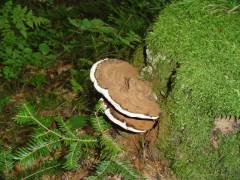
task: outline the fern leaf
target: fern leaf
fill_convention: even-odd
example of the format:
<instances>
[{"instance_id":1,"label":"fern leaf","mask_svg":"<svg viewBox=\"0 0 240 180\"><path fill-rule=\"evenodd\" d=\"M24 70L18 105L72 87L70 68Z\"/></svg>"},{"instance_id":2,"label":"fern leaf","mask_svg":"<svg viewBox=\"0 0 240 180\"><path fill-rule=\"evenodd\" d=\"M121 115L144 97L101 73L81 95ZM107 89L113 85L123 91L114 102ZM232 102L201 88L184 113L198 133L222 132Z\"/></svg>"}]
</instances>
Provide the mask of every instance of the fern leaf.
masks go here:
<instances>
[{"instance_id":1,"label":"fern leaf","mask_svg":"<svg viewBox=\"0 0 240 180\"><path fill-rule=\"evenodd\" d=\"M101 116L95 116L90 119L91 123L92 126L97 133L101 134L108 130L108 126L105 121L103 117Z\"/></svg>"},{"instance_id":2,"label":"fern leaf","mask_svg":"<svg viewBox=\"0 0 240 180\"><path fill-rule=\"evenodd\" d=\"M60 170L61 163L55 160L48 162L44 164L39 167L25 171L24 173L18 175L18 178L22 180L36 179L40 179L42 175L47 175L45 174L52 175L56 175L57 171Z\"/></svg>"},{"instance_id":3,"label":"fern leaf","mask_svg":"<svg viewBox=\"0 0 240 180\"><path fill-rule=\"evenodd\" d=\"M0 172L7 172L11 170L12 170L14 163L13 157L14 158L11 150L0 149Z\"/></svg>"},{"instance_id":4,"label":"fern leaf","mask_svg":"<svg viewBox=\"0 0 240 180\"><path fill-rule=\"evenodd\" d=\"M100 143L103 148L101 152L101 155L103 158L115 156L121 152L122 150L119 144L118 144L113 140L111 136L107 134L103 134L100 138Z\"/></svg>"},{"instance_id":5,"label":"fern leaf","mask_svg":"<svg viewBox=\"0 0 240 180\"><path fill-rule=\"evenodd\" d=\"M36 128L33 132L33 134L31 135L33 139L42 139L49 138L50 134L51 136L51 131L47 131L41 128Z\"/></svg>"},{"instance_id":6,"label":"fern leaf","mask_svg":"<svg viewBox=\"0 0 240 180\"><path fill-rule=\"evenodd\" d=\"M44 141L44 140L37 139L33 139L28 143L26 147L20 148L18 150L15 155L14 159L20 162L22 165L27 167L28 166L36 159L40 157L42 157L48 154L53 150L59 148L61 144L60 143L61 140L60 139L56 140L48 139Z\"/></svg>"},{"instance_id":7,"label":"fern leaf","mask_svg":"<svg viewBox=\"0 0 240 180\"><path fill-rule=\"evenodd\" d=\"M96 175L88 178L90 180L104 180L104 178L108 175L113 175L117 174L122 176L125 180L129 180L142 179L142 178L136 170L132 167L130 163L122 161L116 160L117 159L112 159L108 161L103 161L97 166L96 171Z\"/></svg>"},{"instance_id":8,"label":"fern leaf","mask_svg":"<svg viewBox=\"0 0 240 180\"><path fill-rule=\"evenodd\" d=\"M74 169L75 169L79 167L78 159L79 160L81 156L81 143L77 142L75 142L71 144L68 151L70 152L65 156L66 163L65 161L64 166L64 168L69 169L67 170Z\"/></svg>"},{"instance_id":9,"label":"fern leaf","mask_svg":"<svg viewBox=\"0 0 240 180\"><path fill-rule=\"evenodd\" d=\"M116 171L114 172L121 175L127 180L128 178L129 180L136 179L140 179L141 177L139 173L135 170L129 162L125 161L116 160L112 160L112 171Z\"/></svg>"},{"instance_id":10,"label":"fern leaf","mask_svg":"<svg viewBox=\"0 0 240 180\"><path fill-rule=\"evenodd\" d=\"M53 119L48 117L39 117L37 116L35 107L31 104L27 102L26 102L22 104L18 107L18 112L16 116L15 117L15 122L19 124L20 125L30 124L35 125L39 125L41 124L47 127L49 127L53 121Z\"/></svg>"},{"instance_id":11,"label":"fern leaf","mask_svg":"<svg viewBox=\"0 0 240 180\"><path fill-rule=\"evenodd\" d=\"M76 138L77 137L75 133L74 135L74 131L64 122L62 117L59 117L56 119L60 130L63 132L64 136L69 137Z\"/></svg>"},{"instance_id":12,"label":"fern leaf","mask_svg":"<svg viewBox=\"0 0 240 180\"><path fill-rule=\"evenodd\" d=\"M100 180L105 179L103 178L109 174L109 170L111 165L111 160L109 161L101 161L96 168L96 174L95 176L91 176L86 179L90 180ZM110 172L111 174L111 171Z\"/></svg>"},{"instance_id":13,"label":"fern leaf","mask_svg":"<svg viewBox=\"0 0 240 180\"><path fill-rule=\"evenodd\" d=\"M100 113L102 113L103 114L105 110L103 100L102 98L96 103L95 108L95 112Z\"/></svg>"},{"instance_id":14,"label":"fern leaf","mask_svg":"<svg viewBox=\"0 0 240 180\"><path fill-rule=\"evenodd\" d=\"M25 103L21 104L18 108L18 112L16 116L15 117L15 122L20 125L29 124L34 124L34 121L32 121L32 118L31 114L35 114L36 111L33 105L29 103Z\"/></svg>"},{"instance_id":15,"label":"fern leaf","mask_svg":"<svg viewBox=\"0 0 240 180\"><path fill-rule=\"evenodd\" d=\"M97 116L95 113L95 116L91 118L91 122L92 126L96 132L98 132L100 136L100 144L102 148L101 155L103 158L110 157L117 155L120 151L121 153L121 147L113 140L111 136L108 132L109 127L108 126L106 122L102 116Z\"/></svg>"}]
</instances>

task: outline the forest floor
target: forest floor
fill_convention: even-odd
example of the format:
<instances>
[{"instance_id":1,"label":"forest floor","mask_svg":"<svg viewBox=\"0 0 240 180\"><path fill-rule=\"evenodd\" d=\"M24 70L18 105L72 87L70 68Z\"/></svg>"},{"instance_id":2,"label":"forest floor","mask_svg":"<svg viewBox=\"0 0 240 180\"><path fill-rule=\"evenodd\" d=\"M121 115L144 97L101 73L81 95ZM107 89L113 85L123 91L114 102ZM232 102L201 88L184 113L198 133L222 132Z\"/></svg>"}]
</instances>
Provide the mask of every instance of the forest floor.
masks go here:
<instances>
[{"instance_id":1,"label":"forest floor","mask_svg":"<svg viewBox=\"0 0 240 180\"><path fill-rule=\"evenodd\" d=\"M0 4L4 11L0 11L0 18L8 22L2 25L4 30L0 29L1 41L0 52L0 179L22 177L27 180L36 175L42 176L41 169L45 163L54 159L60 164L58 169L49 175L45 173L41 179L83 179L96 174L100 163L106 161L110 162L113 155L108 152L109 157L102 157L101 133L96 130L90 122L100 95L95 91L89 78L89 70L94 62L106 57L124 59L141 69L147 64L147 48L159 58L152 79L156 85L155 89L162 112L159 123L155 128L143 135L128 133L109 123L109 133L111 138L121 146L123 151L118 158L129 161L140 173L148 179L156 179L173 180L177 178L184 179L235 179L239 177L240 154L239 150L240 128L240 106L239 99L240 95L239 46L239 1L200 0L175 2L166 6L169 1L159 0L150 3L126 0L116 6L117 1L107 1L109 6L103 6L103 1L85 1L81 3L73 0L68 2L60 1L39 2L21 1L19 6L9 1ZM61 137L66 137L66 133L57 122L57 117L61 117L65 126L71 130L69 138L76 133L78 138L88 135L95 139L98 143L89 148L71 151L71 143L67 143L60 139L60 145L49 148L48 143L52 138L34 139L34 135L42 130L44 134L52 131ZM27 102L33 104L40 120L51 120L46 129L40 129L36 123L29 121L18 123L16 119L21 104ZM32 11L46 20L40 27L39 19L32 15ZM153 26L148 29L154 18L163 9L162 13ZM65 166L70 153L73 157L71 166ZM122 177L110 173L107 179L121 179ZM21 28L14 17L22 18ZM30 20L36 19L36 29ZM79 158L82 151L86 156ZM146 38L143 36L150 30ZM140 59L140 63L132 59ZM26 23L25 18L31 22ZM139 50L140 56L136 56Z\"/></svg>"},{"instance_id":2,"label":"forest floor","mask_svg":"<svg viewBox=\"0 0 240 180\"><path fill-rule=\"evenodd\" d=\"M17 108L18 104L25 101L35 101L38 107L38 114L44 117L54 117L58 115L62 116L64 119L68 119L76 113L76 108L81 108L76 106L75 102L79 99L79 94L73 91L71 87L66 82L70 81L68 74L71 69L71 64L69 64L67 60L64 60L40 73L47 75L45 76L52 81L48 86L42 88L37 91L31 86L22 87L21 85L18 89L17 82L11 86L15 86L15 91L13 92L8 91L8 84L1 84L1 92L7 93L10 100L7 105L2 108L2 112L0 118L1 125L0 128L0 134L1 140L13 148L23 146L28 142L32 132L34 129L30 126L19 126L14 121L15 112L12 110ZM169 167L169 164L157 147L159 132L159 124L153 129L145 134L134 134L123 131L113 124L113 128L110 134L117 143L123 147L124 151L121 158L130 161L133 166L145 177L148 179L159 179L174 180L176 179ZM82 167L75 170L69 171L63 171L57 175L45 175L41 178L48 180L57 179L84 179L93 173L94 173L94 167L98 160L93 158L92 158L81 161ZM14 171L13 174L24 172L24 167L17 163L14 167ZM108 179L121 179L121 176L109 176ZM86 102L88 107L94 104L87 100ZM162 117L160 124L163 123L164 118ZM38 73L31 70L31 74ZM161 116L166 116L163 111ZM55 154L62 153L60 152L55 152ZM84 127L87 129L92 127ZM52 127L57 126L53 124ZM39 162L41 165L41 160Z\"/></svg>"}]
</instances>

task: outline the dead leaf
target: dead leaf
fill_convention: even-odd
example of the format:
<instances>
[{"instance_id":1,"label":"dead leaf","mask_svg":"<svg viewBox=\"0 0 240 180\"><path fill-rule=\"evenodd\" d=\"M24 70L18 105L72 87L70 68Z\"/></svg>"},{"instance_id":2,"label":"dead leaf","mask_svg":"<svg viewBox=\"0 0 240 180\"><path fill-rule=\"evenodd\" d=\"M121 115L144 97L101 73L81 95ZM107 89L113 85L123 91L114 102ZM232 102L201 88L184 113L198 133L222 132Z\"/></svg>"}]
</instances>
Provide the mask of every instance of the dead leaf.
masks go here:
<instances>
[{"instance_id":1,"label":"dead leaf","mask_svg":"<svg viewBox=\"0 0 240 180\"><path fill-rule=\"evenodd\" d=\"M72 64L59 64L57 68L57 72L59 76L60 74L69 70L72 68Z\"/></svg>"}]
</instances>

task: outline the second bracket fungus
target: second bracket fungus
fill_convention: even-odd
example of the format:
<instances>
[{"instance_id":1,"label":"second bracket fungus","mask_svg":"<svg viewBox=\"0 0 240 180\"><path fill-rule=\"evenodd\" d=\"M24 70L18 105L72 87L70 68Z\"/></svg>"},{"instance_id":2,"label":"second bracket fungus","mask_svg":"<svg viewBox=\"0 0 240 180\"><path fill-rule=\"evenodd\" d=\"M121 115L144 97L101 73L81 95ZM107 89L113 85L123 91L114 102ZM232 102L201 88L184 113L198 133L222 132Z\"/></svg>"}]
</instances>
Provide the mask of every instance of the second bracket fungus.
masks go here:
<instances>
[{"instance_id":1,"label":"second bracket fungus","mask_svg":"<svg viewBox=\"0 0 240 180\"><path fill-rule=\"evenodd\" d=\"M160 110L158 105L156 102L154 94L152 90L150 82L141 80L138 73L137 69L125 61L113 59L105 59L97 62L93 65L90 72L90 76L91 80L94 84L94 86L99 93L101 93L107 102L104 103L106 108L105 113L111 121L125 129L134 132L144 132L149 129L154 125L155 120L159 118ZM116 120L119 120L119 123L116 123ZM121 125L119 124L124 123Z\"/></svg>"}]
</instances>

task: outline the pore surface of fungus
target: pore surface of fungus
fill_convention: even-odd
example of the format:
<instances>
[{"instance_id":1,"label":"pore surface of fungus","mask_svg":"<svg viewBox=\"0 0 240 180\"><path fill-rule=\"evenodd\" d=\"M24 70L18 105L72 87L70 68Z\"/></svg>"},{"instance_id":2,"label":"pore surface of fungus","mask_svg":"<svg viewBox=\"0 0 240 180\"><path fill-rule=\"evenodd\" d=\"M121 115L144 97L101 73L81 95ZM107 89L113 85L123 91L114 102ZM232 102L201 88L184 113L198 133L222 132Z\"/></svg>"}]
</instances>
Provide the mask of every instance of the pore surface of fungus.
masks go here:
<instances>
[{"instance_id":1,"label":"pore surface of fungus","mask_svg":"<svg viewBox=\"0 0 240 180\"><path fill-rule=\"evenodd\" d=\"M152 91L150 83L139 79L139 74L137 70L127 62L120 60L106 59L99 61L92 66L90 74L91 81L94 83L94 86L99 93L101 93L114 108L121 113L129 117L135 118L148 119L158 119L160 111L159 107L155 100L154 94Z\"/></svg>"}]
</instances>

